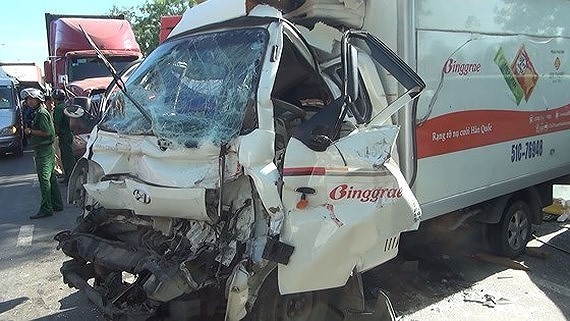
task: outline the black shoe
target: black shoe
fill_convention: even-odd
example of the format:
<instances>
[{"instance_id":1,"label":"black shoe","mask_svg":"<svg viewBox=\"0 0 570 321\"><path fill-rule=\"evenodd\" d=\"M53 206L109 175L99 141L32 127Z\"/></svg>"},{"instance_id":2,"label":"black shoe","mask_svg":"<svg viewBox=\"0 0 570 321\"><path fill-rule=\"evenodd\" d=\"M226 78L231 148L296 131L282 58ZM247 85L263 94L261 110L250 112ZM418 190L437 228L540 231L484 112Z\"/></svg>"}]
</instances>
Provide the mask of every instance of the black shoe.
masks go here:
<instances>
[{"instance_id":1,"label":"black shoe","mask_svg":"<svg viewBox=\"0 0 570 321\"><path fill-rule=\"evenodd\" d=\"M34 215L29 217L31 219L37 219L51 216L54 214L52 213L39 211L38 213Z\"/></svg>"}]
</instances>

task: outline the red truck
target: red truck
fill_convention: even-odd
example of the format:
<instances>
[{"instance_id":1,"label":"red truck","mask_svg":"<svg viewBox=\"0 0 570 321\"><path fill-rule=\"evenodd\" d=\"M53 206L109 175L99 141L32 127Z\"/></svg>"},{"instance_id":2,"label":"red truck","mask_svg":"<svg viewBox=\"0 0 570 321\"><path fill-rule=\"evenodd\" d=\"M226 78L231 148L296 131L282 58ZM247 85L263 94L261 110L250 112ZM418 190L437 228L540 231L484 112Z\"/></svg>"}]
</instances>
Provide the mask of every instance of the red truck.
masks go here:
<instances>
[{"instance_id":1,"label":"red truck","mask_svg":"<svg viewBox=\"0 0 570 321\"><path fill-rule=\"evenodd\" d=\"M77 95L88 95L94 91L103 91L111 81L109 72L98 58L81 31L81 27L89 34L118 72L132 61L140 59L142 55L130 24L123 16L61 15L46 13L45 16L49 56L49 60L43 63L46 76L46 82L50 83L53 88L67 88Z\"/></svg>"},{"instance_id":2,"label":"red truck","mask_svg":"<svg viewBox=\"0 0 570 321\"><path fill-rule=\"evenodd\" d=\"M91 37L117 71L121 70L132 62L140 59L142 54L130 24L122 15L117 16L101 15L61 15L46 13L45 18L49 55L48 60L44 62L45 80L53 89L59 88L65 90L71 97L76 96L91 97L91 109L82 117L71 121L72 129L76 135L87 135L99 119L102 113L99 104L101 97L112 78L108 70L87 41L81 29L83 28ZM80 156L83 146L74 146L76 156ZM76 142L86 141L78 136Z\"/></svg>"},{"instance_id":3,"label":"red truck","mask_svg":"<svg viewBox=\"0 0 570 321\"><path fill-rule=\"evenodd\" d=\"M164 42L170 33L173 29L178 23L181 19L183 15L171 15L169 16L162 16L160 21L159 42L160 43Z\"/></svg>"}]
</instances>

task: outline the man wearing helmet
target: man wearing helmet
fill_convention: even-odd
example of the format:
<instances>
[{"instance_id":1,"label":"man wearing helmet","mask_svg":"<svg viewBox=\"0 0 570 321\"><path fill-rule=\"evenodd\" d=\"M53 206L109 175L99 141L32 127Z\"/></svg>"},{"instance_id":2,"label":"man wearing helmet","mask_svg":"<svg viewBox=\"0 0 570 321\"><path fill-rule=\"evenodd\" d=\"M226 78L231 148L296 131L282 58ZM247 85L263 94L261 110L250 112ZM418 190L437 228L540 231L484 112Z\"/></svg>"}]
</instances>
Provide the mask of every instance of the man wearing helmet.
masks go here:
<instances>
[{"instance_id":1,"label":"man wearing helmet","mask_svg":"<svg viewBox=\"0 0 570 321\"><path fill-rule=\"evenodd\" d=\"M54 211L62 211L63 207L62 198L54 169L55 165L55 153L53 147L55 132L51 116L44 104L45 99L44 95L40 90L33 88L27 88L22 90L21 97L25 99L26 103L35 110L35 115L32 121L31 126L25 129L25 134L28 136L30 144L34 151L36 168L41 192L41 205L39 211L34 215L30 216L30 219L35 219L52 216Z\"/></svg>"}]
</instances>

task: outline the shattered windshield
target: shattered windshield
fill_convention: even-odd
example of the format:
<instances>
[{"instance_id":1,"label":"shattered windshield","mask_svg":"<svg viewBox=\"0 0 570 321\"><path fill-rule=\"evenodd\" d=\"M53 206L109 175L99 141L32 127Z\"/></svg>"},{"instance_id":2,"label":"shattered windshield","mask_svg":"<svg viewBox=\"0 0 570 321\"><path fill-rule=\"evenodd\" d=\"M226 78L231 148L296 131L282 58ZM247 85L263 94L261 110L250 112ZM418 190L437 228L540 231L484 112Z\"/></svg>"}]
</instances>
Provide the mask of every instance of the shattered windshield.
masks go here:
<instances>
[{"instance_id":1,"label":"shattered windshield","mask_svg":"<svg viewBox=\"0 0 570 321\"><path fill-rule=\"evenodd\" d=\"M122 91L114 91L110 94L107 112L99 127L103 130L134 135L147 135L152 134L187 147L195 147L204 141L219 145L224 144L239 134L247 109L253 107L262 58L266 48L268 34L264 28L234 30L190 36L165 43L152 52L126 81L127 92L151 115L151 122L148 121Z\"/></svg>"}]
</instances>

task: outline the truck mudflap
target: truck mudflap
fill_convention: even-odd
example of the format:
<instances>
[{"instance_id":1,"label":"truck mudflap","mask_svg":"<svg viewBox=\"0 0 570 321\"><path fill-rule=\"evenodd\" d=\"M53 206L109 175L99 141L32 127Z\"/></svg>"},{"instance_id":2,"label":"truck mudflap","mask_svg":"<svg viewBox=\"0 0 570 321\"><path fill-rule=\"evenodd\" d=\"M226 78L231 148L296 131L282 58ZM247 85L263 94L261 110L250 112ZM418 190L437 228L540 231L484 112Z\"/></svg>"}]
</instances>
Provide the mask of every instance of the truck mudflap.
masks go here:
<instances>
[{"instance_id":1,"label":"truck mudflap","mask_svg":"<svg viewBox=\"0 0 570 321\"><path fill-rule=\"evenodd\" d=\"M343 317L343 321L396 321L396 315L391 302L387 295L381 289L370 289L367 291L368 295L364 294L364 287L361 274L354 271L352 276L348 280L344 287L330 290L328 295L337 310L342 311ZM336 318L330 316L326 321Z\"/></svg>"},{"instance_id":2,"label":"truck mudflap","mask_svg":"<svg viewBox=\"0 0 570 321\"><path fill-rule=\"evenodd\" d=\"M358 310L347 309L344 316L344 321L396 321L396 315L392 304L390 300L386 294L382 291L378 291L376 299L367 301L365 309L360 311Z\"/></svg>"}]
</instances>

